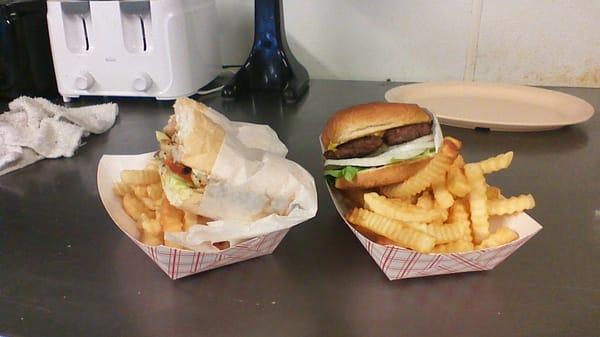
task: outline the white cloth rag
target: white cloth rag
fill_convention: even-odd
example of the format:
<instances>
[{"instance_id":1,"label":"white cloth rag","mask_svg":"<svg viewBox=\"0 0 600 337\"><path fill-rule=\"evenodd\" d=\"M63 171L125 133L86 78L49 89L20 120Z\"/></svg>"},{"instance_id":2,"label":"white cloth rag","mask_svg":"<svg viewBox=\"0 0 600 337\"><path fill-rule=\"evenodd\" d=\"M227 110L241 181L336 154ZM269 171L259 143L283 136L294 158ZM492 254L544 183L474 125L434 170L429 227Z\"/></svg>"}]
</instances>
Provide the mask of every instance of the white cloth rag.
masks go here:
<instances>
[{"instance_id":1,"label":"white cloth rag","mask_svg":"<svg viewBox=\"0 0 600 337\"><path fill-rule=\"evenodd\" d=\"M114 125L118 111L118 104L110 103L84 107L68 108L56 105L43 98L34 98L22 96L9 103L9 111L0 115L0 176L18 169L44 158L72 157L81 143L81 139L92 133L97 134L105 132Z\"/></svg>"}]
</instances>

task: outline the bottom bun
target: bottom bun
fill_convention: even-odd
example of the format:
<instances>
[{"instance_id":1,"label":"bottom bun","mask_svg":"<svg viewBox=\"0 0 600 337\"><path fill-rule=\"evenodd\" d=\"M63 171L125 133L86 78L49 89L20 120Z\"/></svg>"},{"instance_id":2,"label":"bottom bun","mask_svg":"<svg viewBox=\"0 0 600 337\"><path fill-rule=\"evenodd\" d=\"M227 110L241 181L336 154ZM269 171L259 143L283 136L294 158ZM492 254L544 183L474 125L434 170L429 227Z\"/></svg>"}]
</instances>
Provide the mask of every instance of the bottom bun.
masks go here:
<instances>
[{"instance_id":1,"label":"bottom bun","mask_svg":"<svg viewBox=\"0 0 600 337\"><path fill-rule=\"evenodd\" d=\"M420 170L428 163L431 158L427 158L421 160L404 163L393 164L359 171L353 180L349 181L342 177L336 179L335 187L339 189L360 189L379 187L399 183L404 181Z\"/></svg>"}]
</instances>

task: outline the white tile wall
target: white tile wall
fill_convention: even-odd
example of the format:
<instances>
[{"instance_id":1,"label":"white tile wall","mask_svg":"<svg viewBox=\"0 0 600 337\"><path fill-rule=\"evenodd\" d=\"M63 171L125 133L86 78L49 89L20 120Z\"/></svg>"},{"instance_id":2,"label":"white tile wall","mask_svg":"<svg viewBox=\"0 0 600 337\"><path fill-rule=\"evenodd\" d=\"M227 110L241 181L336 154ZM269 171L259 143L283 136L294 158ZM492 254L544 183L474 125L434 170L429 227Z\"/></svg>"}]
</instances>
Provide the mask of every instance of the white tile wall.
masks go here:
<instances>
[{"instance_id":1,"label":"white tile wall","mask_svg":"<svg viewBox=\"0 0 600 337\"><path fill-rule=\"evenodd\" d=\"M406 1L388 0L371 1L357 0L330 0L326 1L312 0L284 1L290 46L295 53L316 77L338 79L355 79L378 80L386 79L411 81L441 79L450 79L462 76L465 64L471 1L467 0Z\"/></svg>"},{"instance_id":2,"label":"white tile wall","mask_svg":"<svg viewBox=\"0 0 600 337\"><path fill-rule=\"evenodd\" d=\"M482 11L475 79L480 80L509 82L530 84L599 87L600 83L600 0L484 0Z\"/></svg>"},{"instance_id":3,"label":"white tile wall","mask_svg":"<svg viewBox=\"0 0 600 337\"><path fill-rule=\"evenodd\" d=\"M230 65L242 64L245 60L252 46L254 31L254 1L250 0L216 0L219 19L221 53L223 64Z\"/></svg>"},{"instance_id":4,"label":"white tile wall","mask_svg":"<svg viewBox=\"0 0 600 337\"><path fill-rule=\"evenodd\" d=\"M600 87L600 0L341 0L283 0L288 41L296 57L308 68L311 78L414 81L444 80L469 78L469 69L473 70L475 80L496 81L531 84ZM254 2L250 0L217 0L221 26L221 49L224 64L241 64L245 59L252 44ZM469 49L473 50L471 68L467 64ZM481 4L481 12L476 11Z\"/></svg>"}]
</instances>

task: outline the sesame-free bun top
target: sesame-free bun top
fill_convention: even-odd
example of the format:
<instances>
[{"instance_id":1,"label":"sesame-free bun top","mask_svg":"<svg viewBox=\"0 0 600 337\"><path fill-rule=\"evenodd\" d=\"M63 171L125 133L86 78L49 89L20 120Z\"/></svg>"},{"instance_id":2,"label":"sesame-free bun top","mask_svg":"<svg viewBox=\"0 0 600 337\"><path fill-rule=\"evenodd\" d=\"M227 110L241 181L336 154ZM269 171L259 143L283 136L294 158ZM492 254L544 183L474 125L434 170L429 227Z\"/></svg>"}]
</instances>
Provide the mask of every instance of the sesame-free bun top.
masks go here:
<instances>
[{"instance_id":1,"label":"sesame-free bun top","mask_svg":"<svg viewBox=\"0 0 600 337\"><path fill-rule=\"evenodd\" d=\"M327 122L323 130L321 137L322 144L325 150L329 149L332 145L335 146L342 144L351 140L389 129L406 125L428 122L432 120L431 116L428 114L416 104L373 102L349 107L336 112Z\"/></svg>"},{"instance_id":2,"label":"sesame-free bun top","mask_svg":"<svg viewBox=\"0 0 600 337\"><path fill-rule=\"evenodd\" d=\"M179 144L177 150L179 153L178 158L181 163L196 170L210 173L223 143L225 135L224 129L219 125L206 116L205 111L209 108L205 105L189 98L180 98L175 101L174 110L178 129L176 134Z\"/></svg>"}]
</instances>

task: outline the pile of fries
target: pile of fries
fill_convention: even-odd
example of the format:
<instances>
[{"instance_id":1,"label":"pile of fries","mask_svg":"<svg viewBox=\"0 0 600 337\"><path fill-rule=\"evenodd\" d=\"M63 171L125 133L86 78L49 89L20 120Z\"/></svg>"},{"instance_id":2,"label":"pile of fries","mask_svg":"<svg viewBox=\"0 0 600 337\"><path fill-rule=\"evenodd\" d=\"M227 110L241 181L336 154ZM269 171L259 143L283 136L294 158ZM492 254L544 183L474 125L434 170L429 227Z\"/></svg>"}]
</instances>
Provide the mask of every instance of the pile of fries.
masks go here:
<instances>
[{"instance_id":1,"label":"pile of fries","mask_svg":"<svg viewBox=\"0 0 600 337\"><path fill-rule=\"evenodd\" d=\"M534 207L535 203L533 196L529 194L505 198L498 187L489 186L485 179L485 175L510 167L514 152L509 152L478 162L466 164L459 152L462 142L447 136L438 152L425 167L402 183L383 187L376 191L364 191L356 190L347 192L349 197L356 205L345 217L361 233L379 244L394 245L415 250L422 253L442 253L463 252L495 247L511 242L519 237L518 233L505 226L501 226L491 233L489 217L521 212Z\"/></svg>"},{"instance_id":2,"label":"pile of fries","mask_svg":"<svg viewBox=\"0 0 600 337\"><path fill-rule=\"evenodd\" d=\"M183 248L177 244L164 239L164 232L185 232L192 226L198 224L206 224L211 219L181 210L171 205L165 196L162 187L157 164L152 163L142 170L121 170L121 181L114 184L114 192L121 197L124 210L136 223L137 227L141 234L139 241L151 246L164 245L176 248ZM224 249L230 247L228 242L213 244L220 249Z\"/></svg>"}]
</instances>

